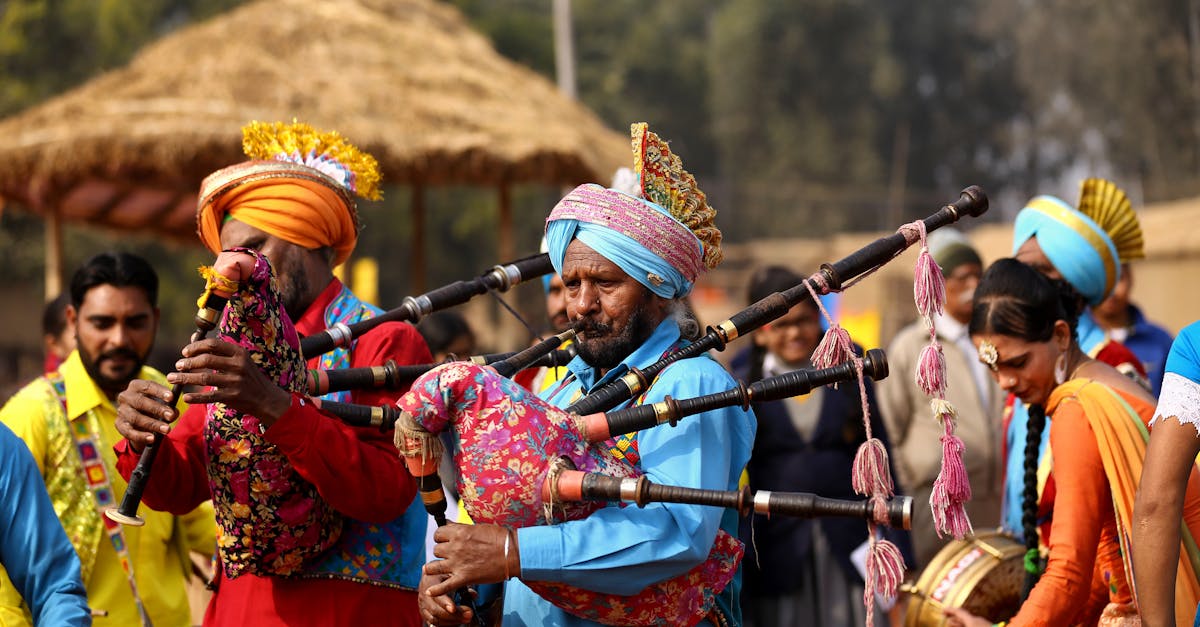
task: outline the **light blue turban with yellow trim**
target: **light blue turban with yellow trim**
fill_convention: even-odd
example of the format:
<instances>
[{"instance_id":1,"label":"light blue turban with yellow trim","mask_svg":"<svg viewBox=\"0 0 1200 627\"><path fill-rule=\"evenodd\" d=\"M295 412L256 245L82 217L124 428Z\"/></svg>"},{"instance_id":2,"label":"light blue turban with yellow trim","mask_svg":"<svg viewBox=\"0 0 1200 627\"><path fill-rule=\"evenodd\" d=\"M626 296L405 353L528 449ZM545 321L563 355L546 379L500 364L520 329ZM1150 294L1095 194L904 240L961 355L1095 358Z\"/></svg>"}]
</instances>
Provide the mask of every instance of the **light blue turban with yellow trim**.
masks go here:
<instances>
[{"instance_id":1,"label":"light blue turban with yellow trim","mask_svg":"<svg viewBox=\"0 0 1200 627\"><path fill-rule=\"evenodd\" d=\"M572 240L576 238L619 267L628 275L662 298L675 299L689 294L695 282L683 274L690 269L694 275L703 253L702 245L690 230L657 204L610 189L590 185L582 186L564 198L551 214L546 224L546 240L551 261L556 272L562 274L565 251ZM593 201L598 195L607 196L612 203L604 203L606 209L642 226L649 222L662 224L673 223L668 229L624 229L618 222L596 215L596 222L563 216L568 215L582 216L583 200L576 198L573 212L564 206L585 188ZM679 263L683 268L676 268L667 259L652 251L649 247L662 247L668 243L692 248L684 252L675 249L676 257L685 257L689 263ZM652 230L659 236L644 244L620 230L625 230L648 239Z\"/></svg>"},{"instance_id":2,"label":"light blue turban with yellow trim","mask_svg":"<svg viewBox=\"0 0 1200 627\"><path fill-rule=\"evenodd\" d=\"M1090 218L1058 198L1046 195L1034 197L1019 213L1014 226L1013 255L1029 239L1036 236L1044 254L1068 283L1083 295L1091 305L1096 306L1109 295L1120 275L1120 263L1116 248L1105 230Z\"/></svg>"}]
</instances>

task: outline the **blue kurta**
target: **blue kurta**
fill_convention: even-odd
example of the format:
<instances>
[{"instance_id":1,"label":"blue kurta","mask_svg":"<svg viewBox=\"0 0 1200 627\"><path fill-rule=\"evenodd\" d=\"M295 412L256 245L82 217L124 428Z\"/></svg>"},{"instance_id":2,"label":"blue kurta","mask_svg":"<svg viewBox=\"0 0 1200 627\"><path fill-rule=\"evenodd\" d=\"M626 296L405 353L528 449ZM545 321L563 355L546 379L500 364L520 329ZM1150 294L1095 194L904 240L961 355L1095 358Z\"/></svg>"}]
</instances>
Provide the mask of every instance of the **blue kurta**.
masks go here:
<instances>
[{"instance_id":1,"label":"blue kurta","mask_svg":"<svg viewBox=\"0 0 1200 627\"><path fill-rule=\"evenodd\" d=\"M9 577L31 610L34 625L90 625L92 621L82 580L80 561L57 517L36 464L27 447L7 426L0 424L0 543L0 559ZM16 608L0 608L0 623L4 623L5 611Z\"/></svg>"},{"instance_id":2,"label":"blue kurta","mask_svg":"<svg viewBox=\"0 0 1200 627\"><path fill-rule=\"evenodd\" d=\"M704 506L654 503L644 508L609 506L583 520L518 529L522 577L529 580L561 582L604 593L631 595L655 583L684 573L705 560L719 527L736 538L738 521L735 511ZM636 434L640 466L650 481L661 484L734 491L751 453L756 427L753 413L734 406L684 418L674 427L662 425ZM566 366L573 376L567 384L549 390L542 396L558 407L567 407L584 390L592 390L625 374L630 366L643 368L659 360L679 340L679 329L673 319L663 321L646 342L618 366L597 381L597 372L577 357ZM666 396L684 399L727 390L737 384L718 363L706 355L676 362L662 372L644 396L643 403L659 402ZM514 578L505 585L504 625L590 625L594 623L566 614ZM740 572L717 600L738 624L741 612L736 601L740 586Z\"/></svg>"}]
</instances>

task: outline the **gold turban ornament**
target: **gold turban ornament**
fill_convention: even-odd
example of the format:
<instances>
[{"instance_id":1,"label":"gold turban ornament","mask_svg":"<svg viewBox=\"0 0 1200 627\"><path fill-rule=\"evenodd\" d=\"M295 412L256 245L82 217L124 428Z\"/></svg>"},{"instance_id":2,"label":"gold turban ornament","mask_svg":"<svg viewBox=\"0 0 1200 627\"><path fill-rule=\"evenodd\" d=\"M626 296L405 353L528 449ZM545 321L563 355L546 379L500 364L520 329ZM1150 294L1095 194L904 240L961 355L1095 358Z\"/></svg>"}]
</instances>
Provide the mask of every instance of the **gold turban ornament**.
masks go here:
<instances>
[{"instance_id":1,"label":"gold turban ornament","mask_svg":"<svg viewBox=\"0 0 1200 627\"><path fill-rule=\"evenodd\" d=\"M359 150L335 132L322 132L302 123L252 123L243 128L243 150L252 160L218 170L202 182L197 220L199 238L213 254L221 252L220 229L226 219L236 219L296 245L311 249L329 247L334 249L334 265L343 263L354 250L360 228L355 198L380 199L378 164L372 156Z\"/></svg>"}]
</instances>

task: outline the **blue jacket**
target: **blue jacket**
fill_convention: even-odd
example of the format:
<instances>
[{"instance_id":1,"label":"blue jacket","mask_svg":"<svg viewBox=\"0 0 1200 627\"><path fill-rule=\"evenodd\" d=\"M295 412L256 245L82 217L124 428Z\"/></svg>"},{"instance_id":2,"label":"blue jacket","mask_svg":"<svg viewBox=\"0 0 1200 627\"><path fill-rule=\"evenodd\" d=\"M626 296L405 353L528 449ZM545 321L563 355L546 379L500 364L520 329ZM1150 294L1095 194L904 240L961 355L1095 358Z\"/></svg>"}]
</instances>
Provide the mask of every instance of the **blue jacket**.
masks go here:
<instances>
[{"instance_id":1,"label":"blue jacket","mask_svg":"<svg viewBox=\"0 0 1200 627\"><path fill-rule=\"evenodd\" d=\"M1127 336L1121 342L1134 353L1143 364L1152 387L1152 392L1156 397L1160 394L1164 373L1164 368L1173 338L1171 334L1160 326L1149 321L1138 307L1130 304L1129 309L1133 323Z\"/></svg>"},{"instance_id":2,"label":"blue jacket","mask_svg":"<svg viewBox=\"0 0 1200 627\"><path fill-rule=\"evenodd\" d=\"M37 466L25 443L0 422L0 562L31 611L34 625L92 625L91 616L83 583L79 558L57 518ZM4 623L5 613L17 608L0 608L0 623Z\"/></svg>"}]
</instances>

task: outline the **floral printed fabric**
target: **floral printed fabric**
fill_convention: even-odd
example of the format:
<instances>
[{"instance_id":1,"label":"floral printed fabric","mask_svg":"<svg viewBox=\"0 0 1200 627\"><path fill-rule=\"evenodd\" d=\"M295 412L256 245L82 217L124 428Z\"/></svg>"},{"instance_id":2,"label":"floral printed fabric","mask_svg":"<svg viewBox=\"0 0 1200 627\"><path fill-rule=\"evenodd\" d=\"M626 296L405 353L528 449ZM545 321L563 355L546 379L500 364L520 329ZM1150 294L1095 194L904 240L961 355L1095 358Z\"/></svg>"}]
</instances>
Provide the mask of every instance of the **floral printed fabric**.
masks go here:
<instances>
[{"instance_id":1,"label":"floral printed fabric","mask_svg":"<svg viewBox=\"0 0 1200 627\"><path fill-rule=\"evenodd\" d=\"M209 406L204 432L208 456L208 473L218 528L218 545L226 575L232 579L244 573L263 575L293 575L335 543L342 530L343 518L319 496L315 487L300 476L276 447L262 437L265 428L257 418L217 403ZM233 249L257 259L251 275L241 281L238 293L230 300L218 329L221 339L244 347L258 367L283 389L302 393L306 382L305 364L300 354L298 334L286 316L273 282L273 272L266 258L251 249Z\"/></svg>"},{"instance_id":2,"label":"floral printed fabric","mask_svg":"<svg viewBox=\"0 0 1200 627\"><path fill-rule=\"evenodd\" d=\"M517 527L546 524L541 488L552 460L566 456L579 470L621 477L638 477L642 471L614 455L608 446L589 445L576 425L578 418L545 402L512 381L496 374L493 370L466 362L451 362L434 369L417 379L396 405L414 418L417 425L433 435L451 429L460 444L454 461L460 472L458 490L473 521ZM582 618L613 625L696 625L713 607L714 597L731 581L744 550L740 542L720 530L707 560L687 573L649 587L634 596L623 596L597 593L569 585L549 582L525 582L537 593L564 610ZM554 503L551 523L582 518L603 507L604 503L588 502L580 503Z\"/></svg>"}]
</instances>

